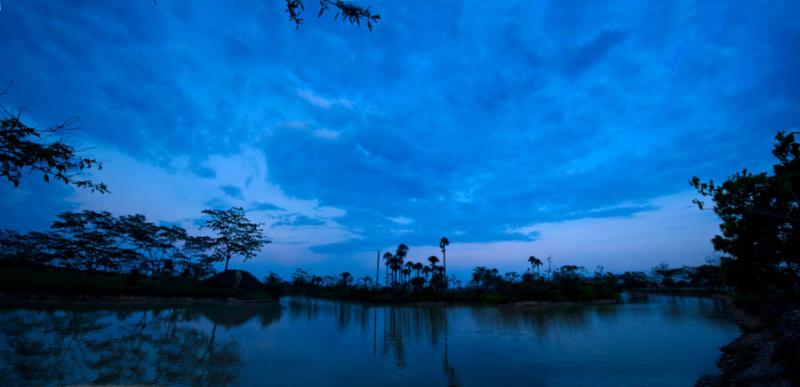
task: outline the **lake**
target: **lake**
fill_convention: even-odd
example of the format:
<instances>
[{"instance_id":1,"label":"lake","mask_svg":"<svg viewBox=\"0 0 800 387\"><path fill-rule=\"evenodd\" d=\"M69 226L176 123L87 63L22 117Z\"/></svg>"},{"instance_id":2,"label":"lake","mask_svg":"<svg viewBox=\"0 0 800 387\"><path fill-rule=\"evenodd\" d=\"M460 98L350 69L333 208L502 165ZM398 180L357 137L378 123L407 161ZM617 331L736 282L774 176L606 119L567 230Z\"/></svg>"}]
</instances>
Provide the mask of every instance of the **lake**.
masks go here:
<instances>
[{"instance_id":1,"label":"lake","mask_svg":"<svg viewBox=\"0 0 800 387\"><path fill-rule=\"evenodd\" d=\"M485 306L368 306L352 303L285 297L280 306L207 304L149 307L133 305L5 305L0 311L0 385L39 385L79 383L316 386L369 386L380 385L443 386L530 385L691 386L702 374L714 374L720 347L734 339L739 333L721 301L707 298L654 295L642 296L625 295L621 304L531 309Z\"/></svg>"}]
</instances>

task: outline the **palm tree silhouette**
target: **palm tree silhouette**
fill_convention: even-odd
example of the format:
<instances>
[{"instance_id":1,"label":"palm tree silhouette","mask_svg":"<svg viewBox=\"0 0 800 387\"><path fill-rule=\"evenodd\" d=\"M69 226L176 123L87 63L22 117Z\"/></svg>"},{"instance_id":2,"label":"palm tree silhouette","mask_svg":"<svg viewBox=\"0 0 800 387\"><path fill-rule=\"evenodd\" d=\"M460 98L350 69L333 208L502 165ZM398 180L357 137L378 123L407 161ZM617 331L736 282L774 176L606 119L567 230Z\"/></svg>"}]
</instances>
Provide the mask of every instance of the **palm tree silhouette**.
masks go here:
<instances>
[{"instance_id":1,"label":"palm tree silhouette","mask_svg":"<svg viewBox=\"0 0 800 387\"><path fill-rule=\"evenodd\" d=\"M532 268L532 272L534 268L537 272L538 275L539 271L539 267L543 264L543 262L534 256L530 256L527 261L531 264Z\"/></svg>"},{"instance_id":2,"label":"palm tree silhouette","mask_svg":"<svg viewBox=\"0 0 800 387\"><path fill-rule=\"evenodd\" d=\"M401 243L397 248L396 250L395 257L397 261L397 269L394 270L402 270L403 268L404 260L406 257L409 249L407 245Z\"/></svg>"},{"instance_id":3,"label":"palm tree silhouette","mask_svg":"<svg viewBox=\"0 0 800 387\"><path fill-rule=\"evenodd\" d=\"M389 285L389 279L390 275L389 271L390 267L390 262L393 257L393 255L389 252L387 252L383 254L384 264L386 266L385 275L385 283L388 288Z\"/></svg>"},{"instance_id":4,"label":"palm tree silhouette","mask_svg":"<svg viewBox=\"0 0 800 387\"><path fill-rule=\"evenodd\" d=\"M450 243L447 237L441 237L439 246L441 250L443 259L443 268L445 277L446 279L446 248Z\"/></svg>"},{"instance_id":5,"label":"palm tree silhouette","mask_svg":"<svg viewBox=\"0 0 800 387\"><path fill-rule=\"evenodd\" d=\"M416 272L416 276L419 277L420 277L420 272L423 268L425 266L421 263L419 262L415 262L417 263L414 263L413 268Z\"/></svg>"},{"instance_id":6,"label":"palm tree silhouette","mask_svg":"<svg viewBox=\"0 0 800 387\"><path fill-rule=\"evenodd\" d=\"M431 269L429 266L424 266L422 269L422 271L425 276L425 277L427 281L428 277L432 270Z\"/></svg>"}]
</instances>

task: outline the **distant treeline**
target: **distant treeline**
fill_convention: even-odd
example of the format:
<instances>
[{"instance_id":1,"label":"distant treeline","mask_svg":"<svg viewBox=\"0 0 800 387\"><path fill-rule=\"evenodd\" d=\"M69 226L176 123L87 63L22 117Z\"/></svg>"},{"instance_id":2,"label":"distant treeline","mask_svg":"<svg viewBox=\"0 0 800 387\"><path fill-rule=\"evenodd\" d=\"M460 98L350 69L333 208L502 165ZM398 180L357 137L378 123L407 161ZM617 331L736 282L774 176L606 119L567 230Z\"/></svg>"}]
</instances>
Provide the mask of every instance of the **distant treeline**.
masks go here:
<instances>
[{"instance_id":1,"label":"distant treeline","mask_svg":"<svg viewBox=\"0 0 800 387\"><path fill-rule=\"evenodd\" d=\"M639 289L682 289L706 292L718 292L725 286L719 266L709 264L697 267L668 268L665 264L655 268L648 274L641 271L631 271L620 274L607 272L599 265L592 273L582 266L565 265L553 270L539 271L542 261L533 256L528 259L532 267L523 273L509 272L502 274L496 269L480 266L473 269L469 281L465 283L453 276L444 279L442 266L437 265L438 259L434 256L428 257L429 265L418 262L406 262L404 270L392 270L391 266L398 267L397 262L386 256L388 282L380 283L384 278L369 276L356 278L349 272L322 276L309 273L300 267L286 281L273 272L264 279L270 289L281 289L283 293L289 294L368 301L391 302L432 301L469 301L500 303L526 301L586 301L602 299L615 299L621 291ZM409 248L401 244L398 250L407 253ZM397 272L401 273L396 280L391 279Z\"/></svg>"}]
</instances>

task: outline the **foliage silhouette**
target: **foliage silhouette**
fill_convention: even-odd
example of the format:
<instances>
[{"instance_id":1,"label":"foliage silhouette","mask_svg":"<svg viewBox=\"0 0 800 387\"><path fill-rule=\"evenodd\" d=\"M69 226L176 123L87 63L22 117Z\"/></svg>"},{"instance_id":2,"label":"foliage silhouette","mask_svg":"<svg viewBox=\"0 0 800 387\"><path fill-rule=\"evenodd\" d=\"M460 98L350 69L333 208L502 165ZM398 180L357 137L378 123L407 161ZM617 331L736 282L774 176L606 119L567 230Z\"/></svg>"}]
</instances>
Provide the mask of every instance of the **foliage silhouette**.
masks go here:
<instances>
[{"instance_id":1,"label":"foliage silhouette","mask_svg":"<svg viewBox=\"0 0 800 387\"><path fill-rule=\"evenodd\" d=\"M719 185L713 181L703 182L697 177L692 178L690 183L702 197L710 197L714 203L713 210L722 221L720 228L721 234L711 239L715 249L727 255L721 259L723 269L731 285L741 291L760 292L788 291L798 294L800 261L800 192L800 145L795 139L796 132L788 133L782 131L777 134L773 154L778 160L771 174L765 172L754 174L746 170L735 174ZM697 198L694 202L700 209L705 209L705 203Z\"/></svg>"},{"instance_id":2,"label":"foliage silhouette","mask_svg":"<svg viewBox=\"0 0 800 387\"><path fill-rule=\"evenodd\" d=\"M204 210L203 213L211 217L206 221L204 227L213 231L218 235L211 240L213 252L211 256L214 261L225 261L224 270L227 271L230 259L237 255L241 255L244 262L254 257L257 252L266 244L272 243L265 236L261 224L249 222L242 207L234 207L226 210Z\"/></svg>"},{"instance_id":3,"label":"foliage silhouette","mask_svg":"<svg viewBox=\"0 0 800 387\"><path fill-rule=\"evenodd\" d=\"M102 169L102 164L92 158L79 156L79 150L65 142L60 138L52 138L63 135L74 124L74 120L69 120L61 124L42 130L38 130L23 123L18 115L7 114L5 118L0 119L0 178L4 178L16 187L21 183L25 171L34 171L41 174L45 182L56 180L75 187L88 189L94 192L105 193L109 192L107 186L103 183L98 183L79 177L82 172L89 169Z\"/></svg>"},{"instance_id":4,"label":"foliage silhouette","mask_svg":"<svg viewBox=\"0 0 800 387\"><path fill-rule=\"evenodd\" d=\"M334 19L341 17L343 22L347 21L352 25L360 26L363 22L371 32L374 25L380 20L380 15L372 12L371 7L364 7L340 0L319 0L319 8L318 17L320 17L327 11L331 10L335 12ZM301 16L305 9L304 0L286 0L286 12L289 16L289 20L299 29L304 20Z\"/></svg>"},{"instance_id":5,"label":"foliage silhouette","mask_svg":"<svg viewBox=\"0 0 800 387\"><path fill-rule=\"evenodd\" d=\"M119 295L117 294L176 296L182 295L255 297L262 293L277 298L278 294L253 277L250 283L258 285L240 289L227 288L218 290L204 289L199 281L214 274L214 262L226 261L235 255L243 255L246 260L253 257L258 249L266 243L260 226L247 220L241 208L221 211L207 210L213 215L206 224L218 233L215 237L193 236L180 226L155 225L142 215L113 216L110 212L86 211L60 213L48 232L31 232L24 234L9 230L0 230L0 261L9 277L0 286L0 290L24 292ZM142 284L141 277L149 277L149 284ZM31 284L22 283L21 278L31 280ZM10 277L13 269L19 278Z\"/></svg>"}]
</instances>

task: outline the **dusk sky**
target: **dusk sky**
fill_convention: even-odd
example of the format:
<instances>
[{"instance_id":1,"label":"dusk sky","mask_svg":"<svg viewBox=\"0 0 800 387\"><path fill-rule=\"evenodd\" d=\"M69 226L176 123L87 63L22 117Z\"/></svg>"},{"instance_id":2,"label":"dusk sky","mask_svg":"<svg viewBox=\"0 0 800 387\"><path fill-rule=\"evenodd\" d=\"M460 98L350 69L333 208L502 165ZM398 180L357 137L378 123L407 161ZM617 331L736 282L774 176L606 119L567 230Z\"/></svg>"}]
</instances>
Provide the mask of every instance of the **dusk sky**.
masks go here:
<instances>
[{"instance_id":1,"label":"dusk sky","mask_svg":"<svg viewBox=\"0 0 800 387\"><path fill-rule=\"evenodd\" d=\"M602 265L610 271L646 270L664 261L672 266L701 264L713 254L709 240L718 229L716 216L692 206L691 176L720 179L744 168L762 172L773 163L770 152L776 130L800 128L800 2L644 1L363 1L383 17L371 32L318 14L316 1L310 1L300 30L288 21L283 0L239 1L92 1L0 0L0 88L12 84L0 101L8 110L23 110L23 121L43 128L76 116L81 120L68 139L105 164L93 178L106 183L112 193L103 195L43 181L33 174L18 188L0 183L0 229L45 230L59 212L86 209L145 214L150 220L197 229L203 208L245 207L250 218L263 223L272 243L246 265L235 259L230 265L262 275L272 270L285 276L299 266L316 273L374 274L375 254L406 242L413 261L438 253L438 238L449 236L448 269L463 277L476 264L524 272L528 255L553 258L553 264Z\"/></svg>"}]
</instances>

